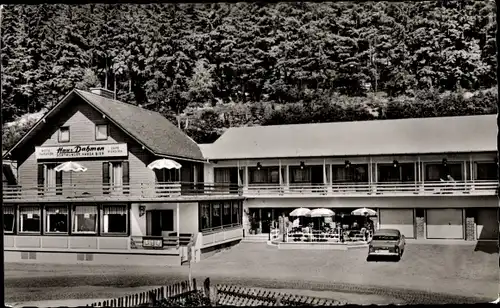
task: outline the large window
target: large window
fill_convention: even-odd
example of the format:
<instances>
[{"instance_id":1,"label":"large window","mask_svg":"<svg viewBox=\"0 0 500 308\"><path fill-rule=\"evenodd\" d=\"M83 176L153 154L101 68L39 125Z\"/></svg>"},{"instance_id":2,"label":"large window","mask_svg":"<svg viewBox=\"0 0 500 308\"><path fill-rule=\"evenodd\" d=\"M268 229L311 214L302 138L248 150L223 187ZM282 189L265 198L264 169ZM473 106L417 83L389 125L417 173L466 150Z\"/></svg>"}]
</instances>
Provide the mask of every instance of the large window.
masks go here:
<instances>
[{"instance_id":1,"label":"large window","mask_svg":"<svg viewBox=\"0 0 500 308\"><path fill-rule=\"evenodd\" d=\"M98 213L97 206L92 206L86 205L84 206L74 206L73 218L72 222L73 224L72 233L92 234L97 234L97 215Z\"/></svg>"},{"instance_id":2,"label":"large window","mask_svg":"<svg viewBox=\"0 0 500 308\"><path fill-rule=\"evenodd\" d=\"M236 201L226 201L224 202L200 202L199 207L199 217L200 223L199 227L200 231L207 231L213 228L221 227L221 215L222 217L222 228L228 227L240 224L241 226L242 220L241 216L242 208L242 202Z\"/></svg>"},{"instance_id":3,"label":"large window","mask_svg":"<svg viewBox=\"0 0 500 308\"><path fill-rule=\"evenodd\" d=\"M46 206L45 209L46 218L45 219L45 233L66 233L69 231L68 228L69 221L68 208L67 206Z\"/></svg>"},{"instance_id":4,"label":"large window","mask_svg":"<svg viewBox=\"0 0 500 308\"><path fill-rule=\"evenodd\" d=\"M15 218L15 211L14 206L3 206L3 210L4 218L3 217L4 225L4 233L9 234L14 232Z\"/></svg>"},{"instance_id":5,"label":"large window","mask_svg":"<svg viewBox=\"0 0 500 308\"><path fill-rule=\"evenodd\" d=\"M364 165L350 165L348 168L344 165L332 165L332 177L333 183L352 182L368 182L368 165L362 164Z\"/></svg>"},{"instance_id":6,"label":"large window","mask_svg":"<svg viewBox=\"0 0 500 308\"><path fill-rule=\"evenodd\" d=\"M19 206L19 233L40 233L41 229L40 210L40 206Z\"/></svg>"},{"instance_id":7,"label":"large window","mask_svg":"<svg viewBox=\"0 0 500 308\"><path fill-rule=\"evenodd\" d=\"M414 173L415 175L415 165L411 163L403 163L405 164L400 164L395 167L392 164L388 165L377 165L378 173L378 182L411 181L415 180Z\"/></svg>"},{"instance_id":8,"label":"large window","mask_svg":"<svg viewBox=\"0 0 500 308\"><path fill-rule=\"evenodd\" d=\"M442 180L444 181L448 181L448 175L450 175L453 180L457 181L461 181L463 178L462 164L458 163L447 163L446 166L440 163L425 164L425 181L438 181Z\"/></svg>"},{"instance_id":9,"label":"large window","mask_svg":"<svg viewBox=\"0 0 500 308\"><path fill-rule=\"evenodd\" d=\"M102 233L117 234L127 234L128 224L127 205L103 205L102 230L101 228Z\"/></svg>"},{"instance_id":10,"label":"large window","mask_svg":"<svg viewBox=\"0 0 500 308\"><path fill-rule=\"evenodd\" d=\"M299 167L290 167L290 174L291 178L290 182L293 183L311 183L311 169L310 167L306 167L302 169Z\"/></svg>"},{"instance_id":11,"label":"large window","mask_svg":"<svg viewBox=\"0 0 500 308\"><path fill-rule=\"evenodd\" d=\"M231 173L229 168L214 168L214 177L215 183L231 183Z\"/></svg>"},{"instance_id":12,"label":"large window","mask_svg":"<svg viewBox=\"0 0 500 308\"><path fill-rule=\"evenodd\" d=\"M249 169L249 183L252 184L277 184L280 182L279 175L279 167L263 167L259 168L253 167Z\"/></svg>"},{"instance_id":13,"label":"large window","mask_svg":"<svg viewBox=\"0 0 500 308\"><path fill-rule=\"evenodd\" d=\"M492 162L491 163L485 162L477 162L476 165L476 171L475 180L497 180L497 169L498 167L496 163Z\"/></svg>"}]
</instances>

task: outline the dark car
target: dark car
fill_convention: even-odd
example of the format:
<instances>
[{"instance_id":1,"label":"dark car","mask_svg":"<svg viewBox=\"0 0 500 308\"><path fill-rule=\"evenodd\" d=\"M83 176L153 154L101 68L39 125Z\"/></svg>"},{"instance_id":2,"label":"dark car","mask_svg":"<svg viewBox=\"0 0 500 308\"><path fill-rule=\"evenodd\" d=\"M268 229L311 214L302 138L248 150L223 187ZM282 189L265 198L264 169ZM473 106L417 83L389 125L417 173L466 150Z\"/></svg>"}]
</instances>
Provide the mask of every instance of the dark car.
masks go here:
<instances>
[{"instance_id":1,"label":"dark car","mask_svg":"<svg viewBox=\"0 0 500 308\"><path fill-rule=\"evenodd\" d=\"M395 229L379 229L381 230L376 230L372 238L369 242L369 247L368 258L375 256L383 256L396 257L399 261L405 249L405 237L401 234L399 230Z\"/></svg>"}]
</instances>

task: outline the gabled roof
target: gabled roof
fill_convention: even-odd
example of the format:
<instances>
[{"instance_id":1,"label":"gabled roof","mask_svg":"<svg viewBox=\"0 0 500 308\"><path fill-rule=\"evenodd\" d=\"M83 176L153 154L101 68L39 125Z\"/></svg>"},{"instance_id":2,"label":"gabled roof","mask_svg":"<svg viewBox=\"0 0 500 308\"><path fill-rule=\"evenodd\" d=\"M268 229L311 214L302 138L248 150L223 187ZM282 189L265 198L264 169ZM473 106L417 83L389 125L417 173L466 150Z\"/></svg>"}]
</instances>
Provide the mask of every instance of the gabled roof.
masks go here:
<instances>
[{"instance_id":1,"label":"gabled roof","mask_svg":"<svg viewBox=\"0 0 500 308\"><path fill-rule=\"evenodd\" d=\"M345 122L247 127L231 128L212 144L203 146L202 150L205 158L213 160L301 157L352 156L385 155L425 154L440 153L479 152L497 151L497 115L480 115L476 116L446 117Z\"/></svg>"},{"instance_id":2,"label":"gabled roof","mask_svg":"<svg viewBox=\"0 0 500 308\"><path fill-rule=\"evenodd\" d=\"M85 91L79 90L73 90L59 103L46 113L38 123L12 148L6 153L9 154L16 148L27 141L44 123L44 119L50 116L54 116L64 106L76 96L80 97L89 104L108 118L113 123L155 155L162 156L200 161L204 160L202 153L198 146L193 140L167 119L159 113L136 106L111 99Z\"/></svg>"}]
</instances>

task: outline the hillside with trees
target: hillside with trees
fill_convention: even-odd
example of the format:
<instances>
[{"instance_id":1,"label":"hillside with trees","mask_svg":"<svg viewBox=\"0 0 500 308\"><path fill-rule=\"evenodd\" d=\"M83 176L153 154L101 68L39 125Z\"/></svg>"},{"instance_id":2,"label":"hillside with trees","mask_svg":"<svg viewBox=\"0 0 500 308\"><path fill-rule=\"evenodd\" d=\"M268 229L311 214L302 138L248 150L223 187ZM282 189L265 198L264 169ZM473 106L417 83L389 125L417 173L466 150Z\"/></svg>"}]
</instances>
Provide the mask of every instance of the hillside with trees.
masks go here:
<instances>
[{"instance_id":1,"label":"hillside with trees","mask_svg":"<svg viewBox=\"0 0 500 308\"><path fill-rule=\"evenodd\" d=\"M102 86L117 92L117 99L160 112L168 117L199 143L212 142L228 127L235 126L462 115L496 113L496 5L494 1L441 1L424 2L323 2L164 4L11 5L4 6L2 25L3 148L11 146L23 129L6 123L28 113L34 113L51 107L73 88L87 89L94 86Z\"/></svg>"}]
</instances>

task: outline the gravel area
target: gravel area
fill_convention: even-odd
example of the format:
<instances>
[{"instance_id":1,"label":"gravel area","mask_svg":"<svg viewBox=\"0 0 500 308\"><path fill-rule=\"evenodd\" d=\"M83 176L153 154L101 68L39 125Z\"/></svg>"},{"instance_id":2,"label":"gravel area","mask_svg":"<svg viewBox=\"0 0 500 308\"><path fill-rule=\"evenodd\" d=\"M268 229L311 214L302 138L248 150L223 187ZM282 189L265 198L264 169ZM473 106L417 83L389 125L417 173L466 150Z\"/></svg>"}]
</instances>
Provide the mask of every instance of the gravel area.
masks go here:
<instances>
[{"instance_id":1,"label":"gravel area","mask_svg":"<svg viewBox=\"0 0 500 308\"><path fill-rule=\"evenodd\" d=\"M474 251L474 245L436 245L408 244L401 262L366 262L366 249L357 249L346 251L326 251L280 250L262 243L245 243L216 254L192 266L193 276L201 283L204 278L210 277L213 283L235 284L245 286L317 292L335 292L344 296L349 303L360 304L372 301L377 304L390 303L474 303L497 299L499 277L498 264L498 254ZM110 266L72 265L6 264L6 297L9 302L74 298L102 298L109 297L120 289L144 286L166 285L188 278L188 267ZM355 301L364 296L365 302ZM60 287L66 288L62 293Z\"/></svg>"}]
</instances>

